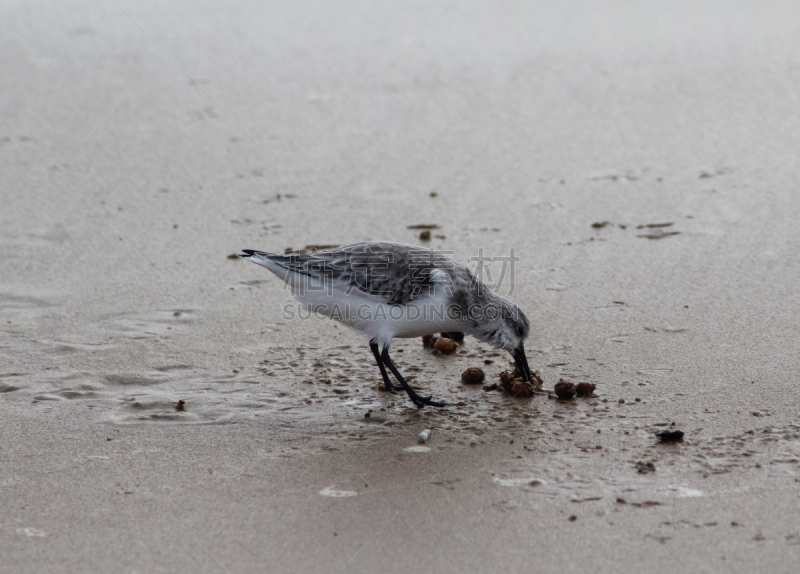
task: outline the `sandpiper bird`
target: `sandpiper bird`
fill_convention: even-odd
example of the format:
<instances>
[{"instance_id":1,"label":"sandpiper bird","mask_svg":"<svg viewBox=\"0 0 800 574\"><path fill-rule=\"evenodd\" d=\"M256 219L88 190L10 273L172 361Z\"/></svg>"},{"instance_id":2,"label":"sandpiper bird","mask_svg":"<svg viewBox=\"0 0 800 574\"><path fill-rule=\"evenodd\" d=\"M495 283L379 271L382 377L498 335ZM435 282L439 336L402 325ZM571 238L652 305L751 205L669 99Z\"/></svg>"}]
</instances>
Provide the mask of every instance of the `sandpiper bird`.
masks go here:
<instances>
[{"instance_id":1,"label":"sandpiper bird","mask_svg":"<svg viewBox=\"0 0 800 574\"><path fill-rule=\"evenodd\" d=\"M526 381L532 381L523 343L530 331L529 321L519 307L507 299L493 293L464 266L433 249L387 242L362 242L311 253L289 253L281 255L245 249L241 256L268 269L286 282L294 295L307 309L332 318L366 334L387 390L397 392L386 371L391 372L416 406L446 406L430 397L422 397L408 384L390 359L389 350L392 339L415 337L441 332L461 331L495 347L507 350L515 361L519 372Z\"/></svg>"}]
</instances>

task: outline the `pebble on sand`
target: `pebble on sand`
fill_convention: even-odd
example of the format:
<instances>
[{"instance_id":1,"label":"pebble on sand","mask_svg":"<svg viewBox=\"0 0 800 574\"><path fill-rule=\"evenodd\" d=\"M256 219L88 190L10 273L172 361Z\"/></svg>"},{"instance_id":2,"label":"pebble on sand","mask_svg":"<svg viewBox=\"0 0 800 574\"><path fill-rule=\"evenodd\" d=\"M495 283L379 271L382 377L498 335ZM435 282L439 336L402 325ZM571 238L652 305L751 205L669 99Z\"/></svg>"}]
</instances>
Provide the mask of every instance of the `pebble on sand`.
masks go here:
<instances>
[{"instance_id":1,"label":"pebble on sand","mask_svg":"<svg viewBox=\"0 0 800 574\"><path fill-rule=\"evenodd\" d=\"M443 354L447 355L451 354L455 352L457 346L455 342L451 339L442 337L437 340L434 345L434 349L439 352Z\"/></svg>"},{"instance_id":2,"label":"pebble on sand","mask_svg":"<svg viewBox=\"0 0 800 574\"><path fill-rule=\"evenodd\" d=\"M483 370L477 367L471 367L462 372L461 379L464 384L473 385L481 384L485 379L485 374Z\"/></svg>"}]
</instances>

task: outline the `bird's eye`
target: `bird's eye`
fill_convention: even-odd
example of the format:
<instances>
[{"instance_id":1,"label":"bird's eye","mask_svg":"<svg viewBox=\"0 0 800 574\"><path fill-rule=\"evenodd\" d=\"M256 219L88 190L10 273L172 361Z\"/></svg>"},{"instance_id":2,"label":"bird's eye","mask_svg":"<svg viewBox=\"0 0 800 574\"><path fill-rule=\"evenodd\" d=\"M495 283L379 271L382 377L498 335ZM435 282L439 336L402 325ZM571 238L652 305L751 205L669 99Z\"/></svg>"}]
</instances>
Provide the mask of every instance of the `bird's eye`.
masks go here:
<instances>
[{"instance_id":1,"label":"bird's eye","mask_svg":"<svg viewBox=\"0 0 800 574\"><path fill-rule=\"evenodd\" d=\"M518 337L523 337L524 335L524 327L520 325L518 325L515 330Z\"/></svg>"}]
</instances>

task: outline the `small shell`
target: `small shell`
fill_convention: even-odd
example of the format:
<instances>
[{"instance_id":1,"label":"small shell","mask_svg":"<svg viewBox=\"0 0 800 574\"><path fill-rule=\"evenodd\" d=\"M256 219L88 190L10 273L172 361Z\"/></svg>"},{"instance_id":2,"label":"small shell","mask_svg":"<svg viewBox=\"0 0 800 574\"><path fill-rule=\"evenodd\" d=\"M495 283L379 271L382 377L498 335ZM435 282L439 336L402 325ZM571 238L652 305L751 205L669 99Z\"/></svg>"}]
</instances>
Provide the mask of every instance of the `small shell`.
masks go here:
<instances>
[{"instance_id":1,"label":"small shell","mask_svg":"<svg viewBox=\"0 0 800 574\"><path fill-rule=\"evenodd\" d=\"M429 438L431 434L431 430L429 429L424 429L419 435L419 443L425 443Z\"/></svg>"}]
</instances>

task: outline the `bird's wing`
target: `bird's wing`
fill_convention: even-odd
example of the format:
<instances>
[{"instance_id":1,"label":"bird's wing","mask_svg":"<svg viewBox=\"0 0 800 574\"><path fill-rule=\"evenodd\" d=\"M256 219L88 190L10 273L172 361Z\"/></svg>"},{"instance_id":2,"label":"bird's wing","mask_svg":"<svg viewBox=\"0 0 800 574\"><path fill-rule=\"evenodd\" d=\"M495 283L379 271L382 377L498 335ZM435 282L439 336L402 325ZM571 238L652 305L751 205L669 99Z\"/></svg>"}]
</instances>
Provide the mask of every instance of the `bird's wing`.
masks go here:
<instances>
[{"instance_id":1,"label":"bird's wing","mask_svg":"<svg viewBox=\"0 0 800 574\"><path fill-rule=\"evenodd\" d=\"M469 271L448 257L431 249L384 242L364 242L314 253L277 255L249 250L245 250L251 260L264 266L293 284L298 280L314 281L318 285L330 285L347 293L356 291L388 304L404 304L430 294L435 287L453 283L452 277L466 275L471 278Z\"/></svg>"}]
</instances>

